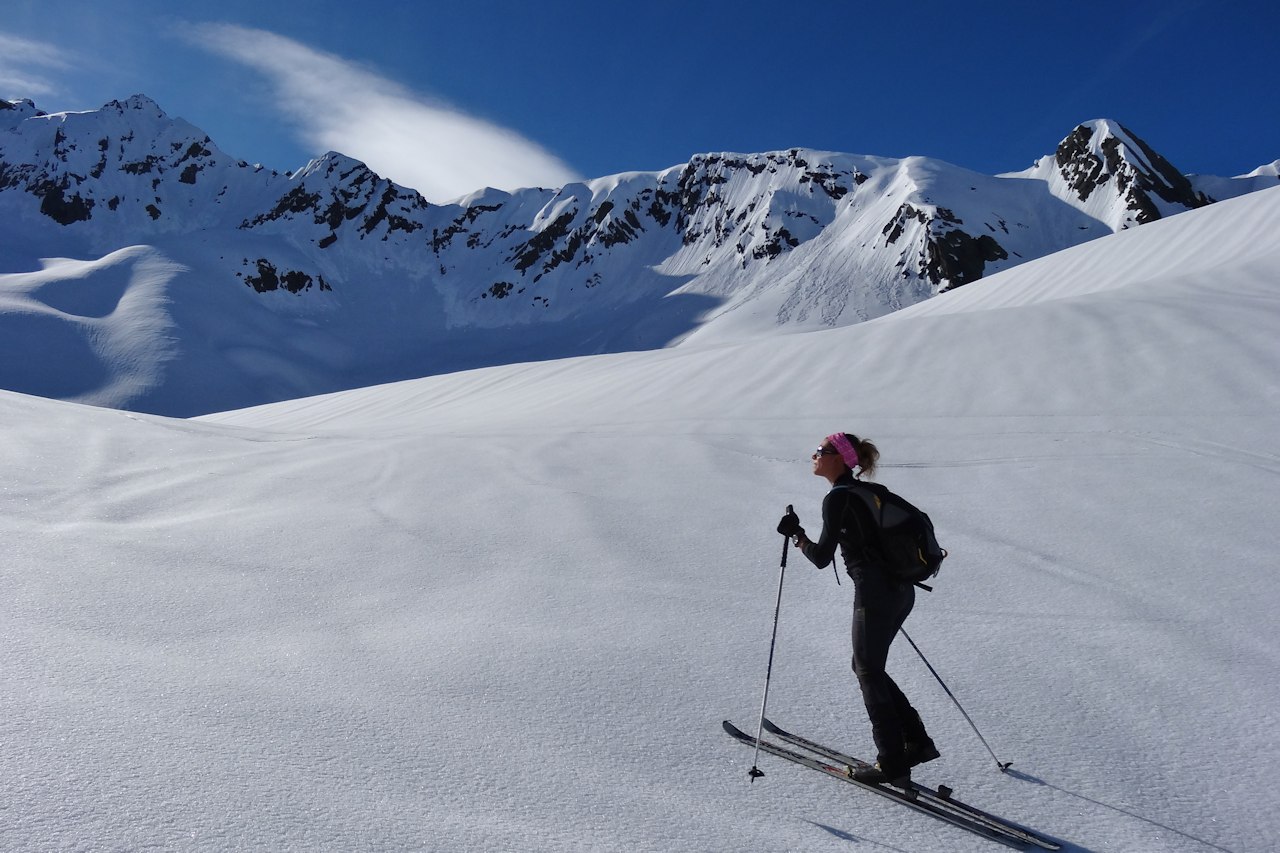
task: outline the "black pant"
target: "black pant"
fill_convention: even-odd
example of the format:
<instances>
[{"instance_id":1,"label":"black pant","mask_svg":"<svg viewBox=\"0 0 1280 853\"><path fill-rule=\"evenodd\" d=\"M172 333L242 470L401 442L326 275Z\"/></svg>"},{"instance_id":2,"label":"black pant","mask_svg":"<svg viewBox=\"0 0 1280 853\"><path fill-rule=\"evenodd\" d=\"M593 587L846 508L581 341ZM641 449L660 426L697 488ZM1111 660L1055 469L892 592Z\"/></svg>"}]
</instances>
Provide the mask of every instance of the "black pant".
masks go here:
<instances>
[{"instance_id":1,"label":"black pant","mask_svg":"<svg viewBox=\"0 0 1280 853\"><path fill-rule=\"evenodd\" d=\"M885 670L890 646L912 609L915 601L914 587L908 584L895 583L877 573L868 572L855 582L854 614L852 623L853 667L863 695L882 769L895 772L905 770L904 741L923 741L927 734L918 714Z\"/></svg>"}]
</instances>

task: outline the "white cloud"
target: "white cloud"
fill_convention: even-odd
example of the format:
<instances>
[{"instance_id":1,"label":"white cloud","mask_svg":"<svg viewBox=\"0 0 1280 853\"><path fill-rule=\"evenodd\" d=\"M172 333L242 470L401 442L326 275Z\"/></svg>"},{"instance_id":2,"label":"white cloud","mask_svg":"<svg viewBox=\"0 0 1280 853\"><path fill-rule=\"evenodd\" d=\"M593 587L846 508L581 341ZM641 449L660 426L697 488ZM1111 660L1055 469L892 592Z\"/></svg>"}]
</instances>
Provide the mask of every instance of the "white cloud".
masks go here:
<instances>
[{"instance_id":1,"label":"white cloud","mask_svg":"<svg viewBox=\"0 0 1280 853\"><path fill-rule=\"evenodd\" d=\"M61 90L60 86L47 75L47 71L63 71L72 67L63 57L63 52L53 45L6 34L0 32L0 98L33 98L55 94Z\"/></svg>"},{"instance_id":2,"label":"white cloud","mask_svg":"<svg viewBox=\"0 0 1280 853\"><path fill-rule=\"evenodd\" d=\"M324 150L334 150L362 161L380 175L416 189L433 202L451 199L486 186L509 190L529 186L558 186L579 179L571 168L537 144L512 131L474 117L446 103L424 97L357 64L269 32L224 24L206 24L189 27L186 35L199 46L263 72L273 86L278 108L296 125L305 141Z\"/></svg>"}]
</instances>

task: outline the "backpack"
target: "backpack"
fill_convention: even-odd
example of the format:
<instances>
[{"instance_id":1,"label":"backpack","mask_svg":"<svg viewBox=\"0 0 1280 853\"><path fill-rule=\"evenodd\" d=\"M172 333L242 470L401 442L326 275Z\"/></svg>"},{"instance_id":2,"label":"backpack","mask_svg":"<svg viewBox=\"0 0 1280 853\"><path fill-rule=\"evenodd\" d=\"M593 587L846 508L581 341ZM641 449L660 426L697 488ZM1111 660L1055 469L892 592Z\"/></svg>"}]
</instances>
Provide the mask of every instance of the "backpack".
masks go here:
<instances>
[{"instance_id":1,"label":"backpack","mask_svg":"<svg viewBox=\"0 0 1280 853\"><path fill-rule=\"evenodd\" d=\"M928 515L882 485L858 481L851 485L835 486L849 491L864 503L876 527L875 535L864 537L877 546L884 564L894 578L932 590L922 582L937 574L948 551L939 546L932 523Z\"/></svg>"}]
</instances>

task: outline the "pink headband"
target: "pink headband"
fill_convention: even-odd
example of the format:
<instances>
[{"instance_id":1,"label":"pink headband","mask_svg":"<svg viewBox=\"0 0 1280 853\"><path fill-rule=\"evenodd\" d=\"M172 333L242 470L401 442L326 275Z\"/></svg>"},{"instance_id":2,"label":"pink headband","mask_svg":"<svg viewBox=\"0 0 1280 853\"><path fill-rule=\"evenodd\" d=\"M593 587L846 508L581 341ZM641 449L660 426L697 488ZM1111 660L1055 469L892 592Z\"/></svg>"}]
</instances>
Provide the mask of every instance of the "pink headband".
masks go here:
<instances>
[{"instance_id":1,"label":"pink headband","mask_svg":"<svg viewBox=\"0 0 1280 853\"><path fill-rule=\"evenodd\" d=\"M838 433L827 436L827 438L839 453L847 465L852 469L857 468L860 464L856 449L843 433Z\"/></svg>"}]
</instances>

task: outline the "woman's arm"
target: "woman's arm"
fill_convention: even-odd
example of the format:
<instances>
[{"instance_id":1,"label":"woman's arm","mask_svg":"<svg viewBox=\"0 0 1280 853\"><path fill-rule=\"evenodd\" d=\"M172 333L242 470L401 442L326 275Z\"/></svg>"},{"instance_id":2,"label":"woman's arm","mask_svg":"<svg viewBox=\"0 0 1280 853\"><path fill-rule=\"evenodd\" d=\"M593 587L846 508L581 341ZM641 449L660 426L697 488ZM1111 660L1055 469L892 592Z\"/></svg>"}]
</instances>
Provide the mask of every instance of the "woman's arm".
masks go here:
<instances>
[{"instance_id":1,"label":"woman's arm","mask_svg":"<svg viewBox=\"0 0 1280 853\"><path fill-rule=\"evenodd\" d=\"M823 524L821 536L816 542L809 539L802 530L797 536L795 544L807 558L819 568L824 568L832 562L838 545L840 528L838 512L843 508L843 490L831 490L823 500Z\"/></svg>"}]
</instances>

